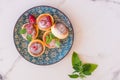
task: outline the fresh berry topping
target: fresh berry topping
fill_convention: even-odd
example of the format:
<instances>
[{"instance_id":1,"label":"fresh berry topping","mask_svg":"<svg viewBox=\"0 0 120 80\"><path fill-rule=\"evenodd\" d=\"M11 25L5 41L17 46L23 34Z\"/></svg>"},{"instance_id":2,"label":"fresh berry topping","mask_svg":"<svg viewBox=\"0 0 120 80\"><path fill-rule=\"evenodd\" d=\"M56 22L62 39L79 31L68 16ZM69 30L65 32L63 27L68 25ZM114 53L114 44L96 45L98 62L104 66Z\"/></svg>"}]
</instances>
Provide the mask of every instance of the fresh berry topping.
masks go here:
<instances>
[{"instance_id":1,"label":"fresh berry topping","mask_svg":"<svg viewBox=\"0 0 120 80\"><path fill-rule=\"evenodd\" d=\"M26 27L27 33L30 34L31 34L33 30L31 29L33 29L33 25L31 24L27 24Z\"/></svg>"},{"instance_id":2,"label":"fresh berry topping","mask_svg":"<svg viewBox=\"0 0 120 80\"><path fill-rule=\"evenodd\" d=\"M33 50L37 50L39 48L35 45L33 45L32 48Z\"/></svg>"},{"instance_id":3,"label":"fresh berry topping","mask_svg":"<svg viewBox=\"0 0 120 80\"><path fill-rule=\"evenodd\" d=\"M51 17L49 16L47 16L46 19L48 22L51 22Z\"/></svg>"},{"instance_id":4,"label":"fresh berry topping","mask_svg":"<svg viewBox=\"0 0 120 80\"><path fill-rule=\"evenodd\" d=\"M44 20L47 22L51 22L51 17L49 16L45 16L41 19Z\"/></svg>"},{"instance_id":5,"label":"fresh berry topping","mask_svg":"<svg viewBox=\"0 0 120 80\"><path fill-rule=\"evenodd\" d=\"M31 24L35 24L36 20L35 16L31 15L29 15L29 23Z\"/></svg>"},{"instance_id":6,"label":"fresh berry topping","mask_svg":"<svg viewBox=\"0 0 120 80\"><path fill-rule=\"evenodd\" d=\"M52 25L51 18L50 16L45 16L41 19L40 24L42 28L42 26L46 27L50 27Z\"/></svg>"}]
</instances>

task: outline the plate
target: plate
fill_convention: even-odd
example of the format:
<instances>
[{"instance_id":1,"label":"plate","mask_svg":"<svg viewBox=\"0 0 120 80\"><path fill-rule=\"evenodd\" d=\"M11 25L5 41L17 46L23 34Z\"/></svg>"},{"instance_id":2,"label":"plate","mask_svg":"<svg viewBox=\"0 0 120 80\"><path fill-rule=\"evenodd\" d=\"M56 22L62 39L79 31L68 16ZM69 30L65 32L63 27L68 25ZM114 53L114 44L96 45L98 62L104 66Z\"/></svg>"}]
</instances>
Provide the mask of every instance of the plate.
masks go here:
<instances>
[{"instance_id":1,"label":"plate","mask_svg":"<svg viewBox=\"0 0 120 80\"><path fill-rule=\"evenodd\" d=\"M71 49L72 45L73 45L74 35L74 31L71 23L67 16L62 12L56 8L49 6L37 6L35 7L34 7L26 11L21 15L16 23L15 27L14 28L13 35L14 41L16 48L22 57L28 61L35 64L40 65L48 65L53 64L60 61L61 60L68 54ZM66 39L62 40L61 39L61 44L60 48L48 49L47 47L43 55L39 57L34 57L29 54L27 49L29 42L22 38L21 34L19 32L21 28L22 25L28 22L28 18L29 14L31 14L35 15L36 18L38 16L43 13L50 13L53 17L56 20L54 21L62 22L67 25L67 26L69 30L69 35ZM44 32L39 31L42 32L38 34L40 34L39 36L40 40Z\"/></svg>"}]
</instances>

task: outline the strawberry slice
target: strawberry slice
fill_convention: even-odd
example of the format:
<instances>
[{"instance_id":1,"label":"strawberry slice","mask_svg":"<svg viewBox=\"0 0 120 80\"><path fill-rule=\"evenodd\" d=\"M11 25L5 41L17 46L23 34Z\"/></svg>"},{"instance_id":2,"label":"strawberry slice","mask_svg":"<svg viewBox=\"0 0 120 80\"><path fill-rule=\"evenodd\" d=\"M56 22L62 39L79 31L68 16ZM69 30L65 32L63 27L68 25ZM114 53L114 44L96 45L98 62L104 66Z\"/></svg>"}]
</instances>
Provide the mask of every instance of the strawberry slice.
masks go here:
<instances>
[{"instance_id":1,"label":"strawberry slice","mask_svg":"<svg viewBox=\"0 0 120 80\"><path fill-rule=\"evenodd\" d=\"M36 23L36 19L35 16L30 14L29 17L29 23L31 24L35 24Z\"/></svg>"}]
</instances>

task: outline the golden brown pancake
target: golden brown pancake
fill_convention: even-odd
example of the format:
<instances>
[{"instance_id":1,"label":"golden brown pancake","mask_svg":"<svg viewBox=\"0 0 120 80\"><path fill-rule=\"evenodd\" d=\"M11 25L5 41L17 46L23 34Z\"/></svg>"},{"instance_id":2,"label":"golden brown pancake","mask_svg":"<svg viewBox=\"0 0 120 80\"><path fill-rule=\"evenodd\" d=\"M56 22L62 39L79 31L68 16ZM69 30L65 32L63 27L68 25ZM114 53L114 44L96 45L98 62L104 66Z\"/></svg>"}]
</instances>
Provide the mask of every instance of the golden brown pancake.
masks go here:
<instances>
[{"instance_id":1,"label":"golden brown pancake","mask_svg":"<svg viewBox=\"0 0 120 80\"><path fill-rule=\"evenodd\" d=\"M51 27L52 34L53 33L57 38L62 39L64 39L68 36L69 32L69 31L65 24L64 24L60 22L55 24Z\"/></svg>"},{"instance_id":2,"label":"golden brown pancake","mask_svg":"<svg viewBox=\"0 0 120 80\"><path fill-rule=\"evenodd\" d=\"M36 24L37 23L39 29L45 31L49 30L54 23L54 19L53 18L50 14L46 13L39 15L36 20Z\"/></svg>"},{"instance_id":3,"label":"golden brown pancake","mask_svg":"<svg viewBox=\"0 0 120 80\"><path fill-rule=\"evenodd\" d=\"M31 41L28 46L28 52L29 52L31 56L37 57L40 56L44 53L45 49L45 47L44 43L40 40L36 39L36 40Z\"/></svg>"},{"instance_id":4,"label":"golden brown pancake","mask_svg":"<svg viewBox=\"0 0 120 80\"><path fill-rule=\"evenodd\" d=\"M49 30L45 32L43 36L43 42L44 42L46 47L51 48L56 48L57 47L56 44L56 38L52 39L52 41L51 42L47 44L46 41L46 36L47 36L52 32ZM57 38L57 40L58 40L58 39Z\"/></svg>"},{"instance_id":5,"label":"golden brown pancake","mask_svg":"<svg viewBox=\"0 0 120 80\"><path fill-rule=\"evenodd\" d=\"M26 33L21 35L23 36L22 37L27 40L27 36L28 34L32 35L32 40L37 38L38 34L38 29L37 25L33 24L32 24L27 23L23 25L22 28L22 29L26 29Z\"/></svg>"}]
</instances>

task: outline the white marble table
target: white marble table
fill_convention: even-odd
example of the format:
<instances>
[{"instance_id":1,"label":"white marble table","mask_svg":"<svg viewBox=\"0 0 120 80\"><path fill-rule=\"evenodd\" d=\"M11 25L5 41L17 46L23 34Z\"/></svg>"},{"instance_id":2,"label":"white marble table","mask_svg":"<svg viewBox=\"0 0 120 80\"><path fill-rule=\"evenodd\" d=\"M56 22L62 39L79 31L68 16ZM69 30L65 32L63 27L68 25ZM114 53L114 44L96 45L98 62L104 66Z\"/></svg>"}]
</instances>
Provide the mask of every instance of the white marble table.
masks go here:
<instances>
[{"instance_id":1,"label":"white marble table","mask_svg":"<svg viewBox=\"0 0 120 80\"><path fill-rule=\"evenodd\" d=\"M86 78L85 80L120 80L120 57L119 59L120 53L120 0L0 0L0 37L1 35L0 42L0 74L4 75L6 80L73 80L68 77L68 76L72 71L71 60L71 56L73 51L74 51L78 52L81 58L84 62L88 62L95 63L99 65L97 69L93 74L93 75ZM74 28L75 36L73 47L69 53L64 59L57 63L49 66L40 66L30 63L21 57L17 51L14 44L13 39L13 29L16 22L20 15L25 11L30 8L39 5L47 5L55 7L63 11L70 19L72 23Z\"/></svg>"}]
</instances>

